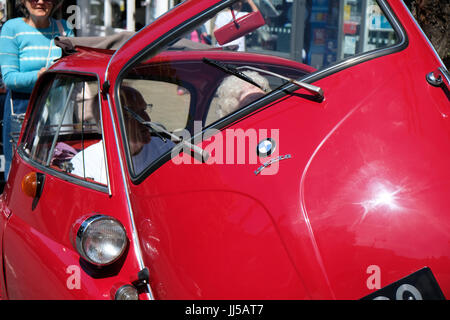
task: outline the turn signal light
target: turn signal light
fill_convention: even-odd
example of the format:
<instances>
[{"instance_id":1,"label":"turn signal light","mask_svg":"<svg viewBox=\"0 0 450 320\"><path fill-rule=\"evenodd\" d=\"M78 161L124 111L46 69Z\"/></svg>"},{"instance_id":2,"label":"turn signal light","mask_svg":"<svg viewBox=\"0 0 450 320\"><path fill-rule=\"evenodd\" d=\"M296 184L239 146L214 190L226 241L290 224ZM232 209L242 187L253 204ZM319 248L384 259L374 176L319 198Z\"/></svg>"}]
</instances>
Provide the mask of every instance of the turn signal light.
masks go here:
<instances>
[{"instance_id":1,"label":"turn signal light","mask_svg":"<svg viewBox=\"0 0 450 320\"><path fill-rule=\"evenodd\" d=\"M31 172L26 175L23 178L21 186L23 191L26 195L30 197L35 198L37 194L38 183L37 176L36 172Z\"/></svg>"}]
</instances>

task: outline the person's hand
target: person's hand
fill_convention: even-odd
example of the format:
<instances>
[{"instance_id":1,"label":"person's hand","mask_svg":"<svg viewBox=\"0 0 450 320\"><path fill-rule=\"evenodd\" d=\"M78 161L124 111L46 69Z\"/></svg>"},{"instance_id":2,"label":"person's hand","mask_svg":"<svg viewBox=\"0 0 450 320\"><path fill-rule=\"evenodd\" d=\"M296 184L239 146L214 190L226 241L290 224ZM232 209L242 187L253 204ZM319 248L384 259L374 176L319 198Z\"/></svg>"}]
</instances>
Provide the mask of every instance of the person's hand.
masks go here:
<instances>
[{"instance_id":1,"label":"person's hand","mask_svg":"<svg viewBox=\"0 0 450 320\"><path fill-rule=\"evenodd\" d=\"M47 69L44 67L39 70L37 76L38 74L38 79Z\"/></svg>"}]
</instances>

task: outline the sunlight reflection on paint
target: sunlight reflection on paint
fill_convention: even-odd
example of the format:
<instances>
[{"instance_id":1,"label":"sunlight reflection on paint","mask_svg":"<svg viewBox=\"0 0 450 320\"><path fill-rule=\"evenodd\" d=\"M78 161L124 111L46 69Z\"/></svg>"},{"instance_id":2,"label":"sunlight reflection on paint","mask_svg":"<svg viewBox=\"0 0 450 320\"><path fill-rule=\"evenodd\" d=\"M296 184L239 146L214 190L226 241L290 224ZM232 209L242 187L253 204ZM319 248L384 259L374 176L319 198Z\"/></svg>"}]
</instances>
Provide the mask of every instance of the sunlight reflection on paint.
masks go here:
<instances>
[{"instance_id":1,"label":"sunlight reflection on paint","mask_svg":"<svg viewBox=\"0 0 450 320\"><path fill-rule=\"evenodd\" d=\"M398 194L404 189L401 187L387 187L391 184L387 183L376 182L372 186L371 191L371 195L370 199L357 203L363 207L364 211L362 219L364 219L367 214L375 210L382 208L386 208L392 211L396 211L400 209L399 200Z\"/></svg>"}]
</instances>

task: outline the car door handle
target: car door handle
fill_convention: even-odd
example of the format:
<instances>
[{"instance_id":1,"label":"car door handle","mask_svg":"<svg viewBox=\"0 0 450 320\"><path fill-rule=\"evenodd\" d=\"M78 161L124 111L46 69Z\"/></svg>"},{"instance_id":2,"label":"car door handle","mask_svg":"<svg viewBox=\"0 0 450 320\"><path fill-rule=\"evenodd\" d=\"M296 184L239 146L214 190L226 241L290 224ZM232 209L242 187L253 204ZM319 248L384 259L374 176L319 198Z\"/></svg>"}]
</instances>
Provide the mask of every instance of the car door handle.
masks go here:
<instances>
[{"instance_id":1,"label":"car door handle","mask_svg":"<svg viewBox=\"0 0 450 320\"><path fill-rule=\"evenodd\" d=\"M444 91L448 99L450 100L450 93L449 89L450 83L450 75L447 69L443 67L440 67L436 70L431 72L426 75L426 79L429 84L435 87L441 87Z\"/></svg>"}]
</instances>

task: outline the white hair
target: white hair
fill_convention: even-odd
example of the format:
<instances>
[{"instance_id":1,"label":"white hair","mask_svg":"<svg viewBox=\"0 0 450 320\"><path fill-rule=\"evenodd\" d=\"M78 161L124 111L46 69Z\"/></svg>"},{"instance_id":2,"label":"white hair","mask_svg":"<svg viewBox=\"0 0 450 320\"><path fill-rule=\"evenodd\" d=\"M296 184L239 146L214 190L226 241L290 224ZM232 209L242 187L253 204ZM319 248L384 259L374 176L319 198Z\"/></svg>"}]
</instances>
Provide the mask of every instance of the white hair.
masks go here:
<instances>
[{"instance_id":1,"label":"white hair","mask_svg":"<svg viewBox=\"0 0 450 320\"><path fill-rule=\"evenodd\" d=\"M220 118L234 111L243 106L242 103L249 94L259 94L258 98L264 94L264 91L268 91L270 89L268 80L255 71L245 71L242 73L250 78L260 86L261 86L262 90L250 83L235 76L229 76L224 79L217 90L218 102L218 109L217 111Z\"/></svg>"}]
</instances>

